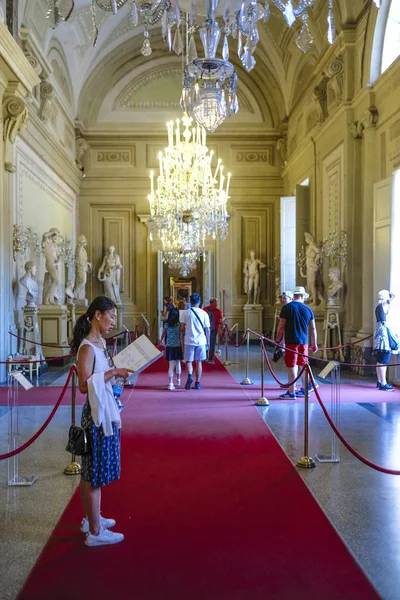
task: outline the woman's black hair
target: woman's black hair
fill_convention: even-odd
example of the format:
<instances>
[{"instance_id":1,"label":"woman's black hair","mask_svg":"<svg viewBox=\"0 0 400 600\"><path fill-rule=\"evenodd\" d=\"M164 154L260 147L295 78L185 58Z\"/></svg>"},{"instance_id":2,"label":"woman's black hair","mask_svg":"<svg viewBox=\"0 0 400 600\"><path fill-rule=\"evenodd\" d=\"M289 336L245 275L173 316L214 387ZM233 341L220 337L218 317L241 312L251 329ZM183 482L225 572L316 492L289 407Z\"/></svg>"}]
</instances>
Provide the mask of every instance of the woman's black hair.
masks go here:
<instances>
[{"instance_id":1,"label":"woman's black hair","mask_svg":"<svg viewBox=\"0 0 400 600\"><path fill-rule=\"evenodd\" d=\"M174 307L168 311L167 324L171 327L173 327L179 324L179 310Z\"/></svg>"},{"instance_id":2,"label":"woman's black hair","mask_svg":"<svg viewBox=\"0 0 400 600\"><path fill-rule=\"evenodd\" d=\"M87 311L77 319L73 332L71 344L71 349L76 353L83 339L88 336L91 328L91 321L97 311L104 313L109 310L116 309L116 305L110 298L103 296L97 296L91 303L87 309Z\"/></svg>"}]
</instances>

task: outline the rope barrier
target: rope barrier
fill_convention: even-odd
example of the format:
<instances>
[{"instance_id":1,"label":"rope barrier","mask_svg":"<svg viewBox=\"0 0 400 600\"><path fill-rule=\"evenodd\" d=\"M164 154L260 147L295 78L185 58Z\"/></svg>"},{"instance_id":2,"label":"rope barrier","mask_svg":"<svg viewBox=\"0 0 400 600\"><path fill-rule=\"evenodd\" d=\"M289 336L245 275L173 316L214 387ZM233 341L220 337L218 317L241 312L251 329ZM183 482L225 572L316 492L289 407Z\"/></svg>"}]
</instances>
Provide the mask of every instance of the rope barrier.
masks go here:
<instances>
[{"instance_id":1,"label":"rope barrier","mask_svg":"<svg viewBox=\"0 0 400 600\"><path fill-rule=\"evenodd\" d=\"M306 370L306 365L304 365L294 380L290 382L287 382L283 383L278 380L274 373L267 353L264 344L263 345L263 351L267 364L268 367L272 376L279 385L286 388L287 387L289 388L290 386L295 384L301 377L303 375L305 368Z\"/></svg>"},{"instance_id":2,"label":"rope barrier","mask_svg":"<svg viewBox=\"0 0 400 600\"><path fill-rule=\"evenodd\" d=\"M55 356L57 357L49 357L41 359L30 360L29 358L23 359L12 359L4 361L0 361L0 364L11 365L17 364L26 365L39 363L52 361L64 359L73 357L76 353L68 353L70 354Z\"/></svg>"},{"instance_id":3,"label":"rope barrier","mask_svg":"<svg viewBox=\"0 0 400 600\"><path fill-rule=\"evenodd\" d=\"M53 418L59 406L63 399L73 374L77 372L74 365L70 370L65 384L59 398L49 416L39 430L26 442L23 445L16 449L7 453L0 455L0 461L14 456L20 453L28 447L35 442L35 441L43 432L47 427Z\"/></svg>"},{"instance_id":4,"label":"rope barrier","mask_svg":"<svg viewBox=\"0 0 400 600\"><path fill-rule=\"evenodd\" d=\"M349 443L340 432L333 422L328 412L321 399L318 391L315 384L310 367L307 365L306 367L309 373L316 397L320 405L329 424L339 439L352 455L356 457L360 461L366 465L382 473L396 475L400 475L400 470L387 469L387 468L379 466L365 458L356 451Z\"/></svg>"},{"instance_id":5,"label":"rope barrier","mask_svg":"<svg viewBox=\"0 0 400 600\"><path fill-rule=\"evenodd\" d=\"M55 348L66 349L70 349L70 345L59 345L48 343L43 343L35 341L13 333L9 331L8 333L12 336L20 340L28 342L32 344L32 345L36 345L44 347ZM122 335L126 334L125 329L109 337L105 340L107 344L112 343L114 339Z\"/></svg>"}]
</instances>

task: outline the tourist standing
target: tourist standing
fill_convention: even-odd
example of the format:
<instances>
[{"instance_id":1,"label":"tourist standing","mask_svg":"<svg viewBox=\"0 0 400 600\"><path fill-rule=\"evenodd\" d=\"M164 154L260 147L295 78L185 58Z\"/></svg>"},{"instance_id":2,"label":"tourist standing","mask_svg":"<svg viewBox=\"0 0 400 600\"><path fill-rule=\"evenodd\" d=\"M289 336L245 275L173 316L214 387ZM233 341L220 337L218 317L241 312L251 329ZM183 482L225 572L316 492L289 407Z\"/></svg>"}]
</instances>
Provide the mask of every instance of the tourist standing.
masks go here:
<instances>
[{"instance_id":1,"label":"tourist standing","mask_svg":"<svg viewBox=\"0 0 400 600\"><path fill-rule=\"evenodd\" d=\"M378 303L375 309L376 327L374 335L373 352L377 359L376 371L377 375L377 386L380 391L386 391L390 392L394 391L394 387L389 384L386 379L387 366L390 361L392 350L389 340L387 321L394 295L387 290L381 290L378 294Z\"/></svg>"},{"instance_id":2,"label":"tourist standing","mask_svg":"<svg viewBox=\"0 0 400 600\"><path fill-rule=\"evenodd\" d=\"M217 306L218 302L217 298L211 298L209 306L205 307L204 309L207 313L209 317L210 323L210 342L208 354L208 358L207 362L210 364L214 364L214 358L216 343L217 336L219 331L221 334L222 323L222 319L223 319L221 310Z\"/></svg>"},{"instance_id":3,"label":"tourist standing","mask_svg":"<svg viewBox=\"0 0 400 600\"><path fill-rule=\"evenodd\" d=\"M202 363L206 358L210 337L210 322L208 314L203 309L199 308L201 303L201 296L195 293L190 296L191 309L182 312L181 319L181 329L180 333L182 347L184 344L184 359L187 364L188 375L185 387L186 390L191 389L193 382L193 362L196 361L196 374L195 389L200 389L200 382L202 374Z\"/></svg>"},{"instance_id":4,"label":"tourist standing","mask_svg":"<svg viewBox=\"0 0 400 600\"><path fill-rule=\"evenodd\" d=\"M107 297L99 296L91 303L86 312L77 321L73 331L72 349L77 352L78 383L80 391L88 396L82 410L81 425L87 434L89 451L81 457L81 477L80 488L85 514L81 524L81 531L86 533L85 545L91 547L118 543L124 539L123 534L109 531L115 524L115 520L102 517L100 513L101 507L101 488L120 478L120 437L121 417L114 396L111 383L115 377L127 378L132 371L125 368L115 368L111 357L108 353L103 335L110 332L114 328L117 316L117 309L115 303Z\"/></svg>"},{"instance_id":5,"label":"tourist standing","mask_svg":"<svg viewBox=\"0 0 400 600\"><path fill-rule=\"evenodd\" d=\"M309 296L306 292L303 286L297 286L293 292L293 301L283 306L281 311L277 334L277 342L280 344L285 339L285 363L288 370L289 381L292 382L297 378L298 368L308 364L308 335L310 330L312 343L311 348L313 353L317 352L317 335L313 311L304 302ZM305 396L304 384L300 391L296 393L296 384L292 383L287 391L278 397L285 399L293 399L297 396ZM309 390L313 388L310 381L309 386Z\"/></svg>"}]
</instances>

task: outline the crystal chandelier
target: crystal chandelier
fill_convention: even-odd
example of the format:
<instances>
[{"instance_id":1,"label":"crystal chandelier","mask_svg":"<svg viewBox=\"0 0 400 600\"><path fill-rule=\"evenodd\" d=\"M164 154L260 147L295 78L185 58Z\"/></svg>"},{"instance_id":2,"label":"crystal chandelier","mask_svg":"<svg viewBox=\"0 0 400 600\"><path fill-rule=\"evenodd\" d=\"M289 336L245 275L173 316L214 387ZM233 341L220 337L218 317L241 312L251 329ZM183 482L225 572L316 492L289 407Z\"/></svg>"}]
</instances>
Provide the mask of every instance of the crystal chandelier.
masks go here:
<instances>
[{"instance_id":1,"label":"crystal chandelier","mask_svg":"<svg viewBox=\"0 0 400 600\"><path fill-rule=\"evenodd\" d=\"M225 239L228 231L227 201L229 197L230 172L225 178L222 160L218 159L216 168L212 168L213 151L209 151L206 144L206 131L197 124L192 127L193 119L185 115L182 119L183 130L181 135L181 123L179 119L167 123L168 137L168 145L159 155L159 174L156 181L154 171L150 171L151 192L148 196L150 207L150 240L158 233L167 258L175 258L179 255L186 260L197 260L204 254L206 237Z\"/></svg>"}]
</instances>

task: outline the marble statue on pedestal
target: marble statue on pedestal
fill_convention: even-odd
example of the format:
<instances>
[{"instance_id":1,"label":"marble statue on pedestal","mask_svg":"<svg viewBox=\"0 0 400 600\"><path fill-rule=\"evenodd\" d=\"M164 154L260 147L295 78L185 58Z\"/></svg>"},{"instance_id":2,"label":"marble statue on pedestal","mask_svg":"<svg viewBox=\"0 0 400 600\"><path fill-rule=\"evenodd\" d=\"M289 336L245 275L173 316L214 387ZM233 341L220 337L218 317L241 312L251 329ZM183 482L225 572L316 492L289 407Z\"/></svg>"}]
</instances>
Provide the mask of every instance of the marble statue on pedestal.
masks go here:
<instances>
[{"instance_id":1,"label":"marble statue on pedestal","mask_svg":"<svg viewBox=\"0 0 400 600\"><path fill-rule=\"evenodd\" d=\"M339 267L330 267L328 274L330 281L328 288L328 305L338 305L339 303L338 299L338 295L344 284L340 279L341 274Z\"/></svg>"},{"instance_id":2,"label":"marble statue on pedestal","mask_svg":"<svg viewBox=\"0 0 400 600\"><path fill-rule=\"evenodd\" d=\"M255 257L255 250L250 250L250 259L245 259L243 272L245 276L245 293L247 293L248 298L246 304L260 304L260 270L267 266Z\"/></svg>"},{"instance_id":3,"label":"marble statue on pedestal","mask_svg":"<svg viewBox=\"0 0 400 600\"><path fill-rule=\"evenodd\" d=\"M115 302L116 305L122 305L120 294L120 283L122 266L119 255L115 252L115 247L112 245L108 247L101 266L98 272L98 277L99 281L103 282L104 290L105 295Z\"/></svg>"},{"instance_id":4,"label":"marble statue on pedestal","mask_svg":"<svg viewBox=\"0 0 400 600\"><path fill-rule=\"evenodd\" d=\"M75 254L75 266L76 270L74 291L74 295L77 300L85 300L86 294L87 273L92 271L93 266L88 259L87 250L86 252L87 240L85 235L80 235L78 238Z\"/></svg>"},{"instance_id":5,"label":"marble statue on pedestal","mask_svg":"<svg viewBox=\"0 0 400 600\"><path fill-rule=\"evenodd\" d=\"M60 303L60 292L59 288L60 280L60 263L57 244L60 233L57 228L53 228L42 235L42 247L45 258L45 264L46 272L44 277L43 294L43 305L56 304Z\"/></svg>"},{"instance_id":6,"label":"marble statue on pedestal","mask_svg":"<svg viewBox=\"0 0 400 600\"><path fill-rule=\"evenodd\" d=\"M22 286L26 288L27 291L26 296L26 306L31 307L37 307L38 284L35 278L37 268L35 263L32 261L28 261L25 265L25 274L21 277L19 281Z\"/></svg>"},{"instance_id":7,"label":"marble statue on pedestal","mask_svg":"<svg viewBox=\"0 0 400 600\"><path fill-rule=\"evenodd\" d=\"M307 279L307 289L310 295L309 304L313 306L317 305L318 301L325 303L325 300L322 293L322 289L321 268L323 260L321 248L317 243L313 235L305 231L304 237L305 235L306 246L304 255L299 259L300 275Z\"/></svg>"}]
</instances>

